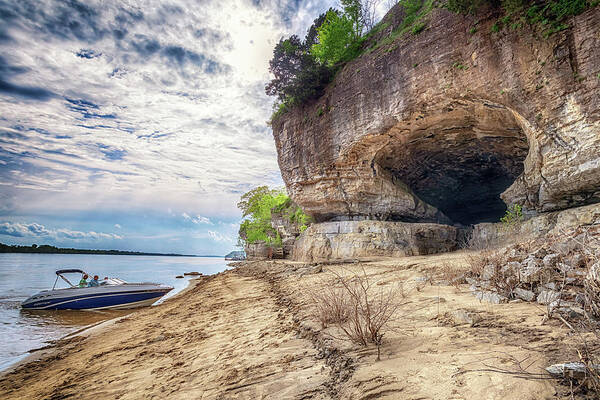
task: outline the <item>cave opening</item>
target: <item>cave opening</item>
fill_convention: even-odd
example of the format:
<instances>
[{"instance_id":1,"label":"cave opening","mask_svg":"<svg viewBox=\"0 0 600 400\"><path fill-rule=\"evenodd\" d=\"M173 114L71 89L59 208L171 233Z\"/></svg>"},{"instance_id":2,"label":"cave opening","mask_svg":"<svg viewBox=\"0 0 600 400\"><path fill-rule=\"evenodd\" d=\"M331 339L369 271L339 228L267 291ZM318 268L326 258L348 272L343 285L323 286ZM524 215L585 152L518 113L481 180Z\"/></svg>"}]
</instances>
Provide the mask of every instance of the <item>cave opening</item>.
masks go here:
<instances>
[{"instance_id":1,"label":"cave opening","mask_svg":"<svg viewBox=\"0 0 600 400\"><path fill-rule=\"evenodd\" d=\"M471 225L483 222L498 222L508 209L500 196L523 171L523 164L529 150L527 138L511 112L504 107L482 103L455 108L429 121L422 121L417 127L393 139L377 153L375 162L390 173L394 179L405 184L422 200L437 208L456 224Z\"/></svg>"}]
</instances>

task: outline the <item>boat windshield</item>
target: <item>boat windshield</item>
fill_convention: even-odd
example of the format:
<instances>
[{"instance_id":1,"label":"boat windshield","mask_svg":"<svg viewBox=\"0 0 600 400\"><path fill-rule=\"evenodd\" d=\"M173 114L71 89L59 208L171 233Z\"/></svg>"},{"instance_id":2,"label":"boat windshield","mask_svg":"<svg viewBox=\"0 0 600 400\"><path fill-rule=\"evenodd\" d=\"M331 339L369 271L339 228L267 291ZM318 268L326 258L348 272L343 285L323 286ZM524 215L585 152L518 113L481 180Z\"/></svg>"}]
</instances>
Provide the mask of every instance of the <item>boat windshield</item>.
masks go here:
<instances>
[{"instance_id":1,"label":"boat windshield","mask_svg":"<svg viewBox=\"0 0 600 400\"><path fill-rule=\"evenodd\" d=\"M65 275L68 274L80 274L81 277L86 274L86 272L82 270L78 269L64 269L62 270L57 270L56 273L57 276L53 287L53 291L55 288L59 278L60 278L69 285L70 288L75 288L79 286L73 284Z\"/></svg>"},{"instance_id":2,"label":"boat windshield","mask_svg":"<svg viewBox=\"0 0 600 400\"><path fill-rule=\"evenodd\" d=\"M80 274L79 280L85 275L91 276L84 271L77 269L70 269L68 270L60 270L56 271L57 276L52 290L56 289L57 282L59 277L68 284L68 288L79 288L80 286L71 282L65 275L68 274ZM109 285L122 285L128 283L123 280L118 278L114 278L104 277L105 278L100 280L100 286Z\"/></svg>"}]
</instances>

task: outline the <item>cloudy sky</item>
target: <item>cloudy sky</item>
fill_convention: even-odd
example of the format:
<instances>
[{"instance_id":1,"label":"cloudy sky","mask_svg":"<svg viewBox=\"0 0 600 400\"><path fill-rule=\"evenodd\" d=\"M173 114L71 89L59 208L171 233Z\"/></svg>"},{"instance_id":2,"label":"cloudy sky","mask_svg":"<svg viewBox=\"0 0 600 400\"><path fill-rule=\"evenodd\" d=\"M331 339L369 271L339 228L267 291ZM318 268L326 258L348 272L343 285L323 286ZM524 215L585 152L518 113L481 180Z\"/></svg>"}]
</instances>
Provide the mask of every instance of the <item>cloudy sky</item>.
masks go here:
<instances>
[{"instance_id":1,"label":"cloudy sky","mask_svg":"<svg viewBox=\"0 0 600 400\"><path fill-rule=\"evenodd\" d=\"M59 246L205 254L223 254L234 249L240 215L235 205L241 193L259 185L282 186L272 135L266 123L271 113L272 99L264 95L264 86L269 79L268 62L278 38L295 33L304 35L314 18L338 1L334 0L183 0L169 1L101 0L0 0L0 242L12 244L46 243Z\"/></svg>"}]
</instances>

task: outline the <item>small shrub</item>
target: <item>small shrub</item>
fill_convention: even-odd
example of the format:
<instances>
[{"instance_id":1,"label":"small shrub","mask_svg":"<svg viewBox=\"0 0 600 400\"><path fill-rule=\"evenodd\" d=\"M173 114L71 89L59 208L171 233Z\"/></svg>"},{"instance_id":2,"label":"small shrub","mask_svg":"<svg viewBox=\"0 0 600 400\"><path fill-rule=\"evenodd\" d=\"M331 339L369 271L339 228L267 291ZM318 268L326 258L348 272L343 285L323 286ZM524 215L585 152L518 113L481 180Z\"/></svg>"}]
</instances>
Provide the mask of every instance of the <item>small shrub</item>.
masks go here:
<instances>
[{"instance_id":1,"label":"small shrub","mask_svg":"<svg viewBox=\"0 0 600 400\"><path fill-rule=\"evenodd\" d=\"M470 34L472 35L476 33L477 32L477 28L476 27L472 27L469 31Z\"/></svg>"},{"instance_id":2,"label":"small shrub","mask_svg":"<svg viewBox=\"0 0 600 400\"><path fill-rule=\"evenodd\" d=\"M289 110L289 108L288 103L283 102L283 103L276 104L274 107L274 110L269 123L271 124L278 119Z\"/></svg>"},{"instance_id":3,"label":"small shrub","mask_svg":"<svg viewBox=\"0 0 600 400\"><path fill-rule=\"evenodd\" d=\"M332 285L324 285L319 291L313 287L307 287L306 290L309 296L311 302L312 316L320 322L322 328L326 328L331 324L340 324L346 322L351 312L350 303L343 287Z\"/></svg>"},{"instance_id":4,"label":"small shrub","mask_svg":"<svg viewBox=\"0 0 600 400\"><path fill-rule=\"evenodd\" d=\"M401 304L399 300L404 294L402 285L391 285L387 287L369 277L363 269L362 273L354 273L347 277L334 272L334 283L324 282L317 290L313 287L307 289L313 304L312 308L314 315L324 327L330 324L340 329L344 336L340 338L361 346L366 346L371 343L376 345L378 350L378 360L380 356L380 347L383 341L383 337L394 319Z\"/></svg>"},{"instance_id":5,"label":"small shrub","mask_svg":"<svg viewBox=\"0 0 600 400\"><path fill-rule=\"evenodd\" d=\"M446 281L457 289L459 288L461 284L467 283L465 279L467 272L464 268L460 268L447 263L439 267L438 271L442 280Z\"/></svg>"},{"instance_id":6,"label":"small shrub","mask_svg":"<svg viewBox=\"0 0 600 400\"><path fill-rule=\"evenodd\" d=\"M412 33L413 35L417 35L423 31L425 29L426 25L426 24L422 22L418 22L420 23L415 24L412 29Z\"/></svg>"},{"instance_id":7,"label":"small shrub","mask_svg":"<svg viewBox=\"0 0 600 400\"><path fill-rule=\"evenodd\" d=\"M319 107L316 114L320 117L321 116L324 114L324 111L322 107Z\"/></svg>"},{"instance_id":8,"label":"small shrub","mask_svg":"<svg viewBox=\"0 0 600 400\"><path fill-rule=\"evenodd\" d=\"M480 7L484 4L485 0L448 0L446 4L446 8L450 11L457 13L464 14L475 14Z\"/></svg>"},{"instance_id":9,"label":"small shrub","mask_svg":"<svg viewBox=\"0 0 600 400\"><path fill-rule=\"evenodd\" d=\"M452 66L454 68L461 70L467 70L468 68L469 67L465 65L460 62L456 61Z\"/></svg>"},{"instance_id":10,"label":"small shrub","mask_svg":"<svg viewBox=\"0 0 600 400\"><path fill-rule=\"evenodd\" d=\"M500 221L505 229L511 229L515 227L519 223L523 221L523 215L521 205L516 204L508 208L504 216L500 220Z\"/></svg>"},{"instance_id":11,"label":"small shrub","mask_svg":"<svg viewBox=\"0 0 600 400\"><path fill-rule=\"evenodd\" d=\"M491 32L496 33L498 33L500 31L500 27L497 21L491 28Z\"/></svg>"}]
</instances>

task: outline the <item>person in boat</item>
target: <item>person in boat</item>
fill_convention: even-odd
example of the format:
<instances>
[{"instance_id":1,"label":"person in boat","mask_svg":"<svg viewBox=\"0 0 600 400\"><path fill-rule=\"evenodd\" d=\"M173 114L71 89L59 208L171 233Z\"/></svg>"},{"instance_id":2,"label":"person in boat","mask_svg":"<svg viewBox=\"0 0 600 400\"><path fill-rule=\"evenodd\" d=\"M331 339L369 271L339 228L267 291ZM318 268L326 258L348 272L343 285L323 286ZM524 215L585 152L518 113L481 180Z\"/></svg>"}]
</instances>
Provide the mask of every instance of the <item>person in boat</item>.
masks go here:
<instances>
[{"instance_id":1,"label":"person in boat","mask_svg":"<svg viewBox=\"0 0 600 400\"><path fill-rule=\"evenodd\" d=\"M100 284L98 280L99 277L96 274L93 279L88 283L88 287L98 287Z\"/></svg>"},{"instance_id":2,"label":"person in boat","mask_svg":"<svg viewBox=\"0 0 600 400\"><path fill-rule=\"evenodd\" d=\"M86 274L84 274L81 279L78 286L81 287L86 287L88 286L88 282L87 281L88 275Z\"/></svg>"}]
</instances>

